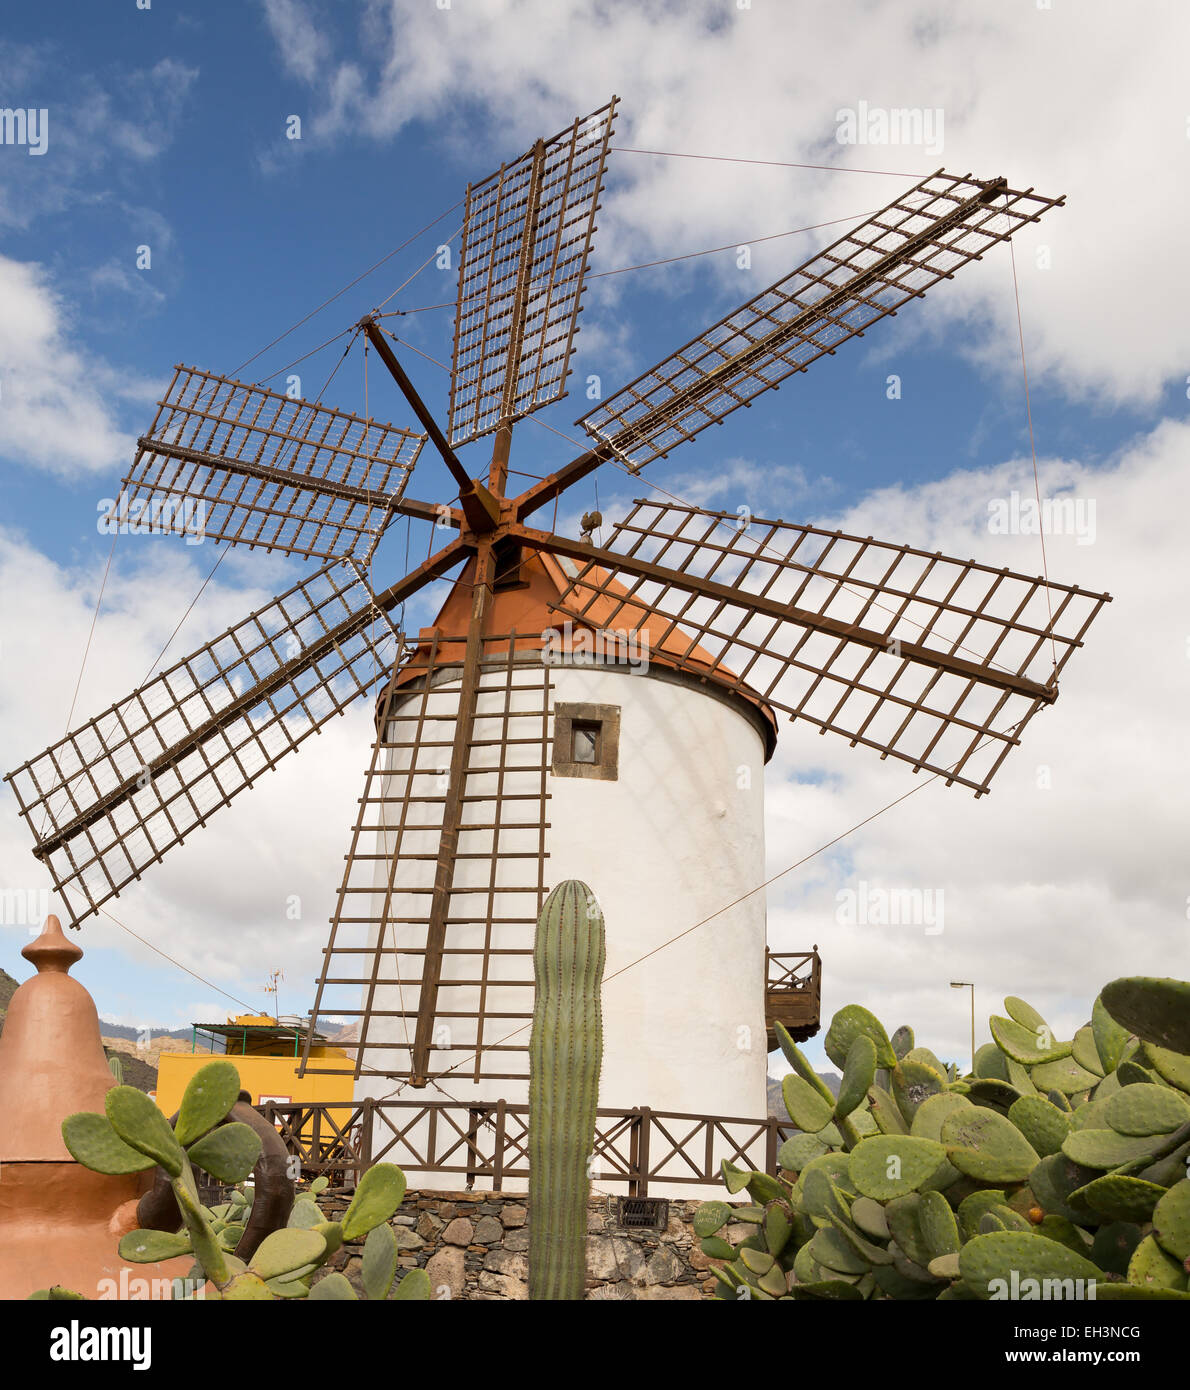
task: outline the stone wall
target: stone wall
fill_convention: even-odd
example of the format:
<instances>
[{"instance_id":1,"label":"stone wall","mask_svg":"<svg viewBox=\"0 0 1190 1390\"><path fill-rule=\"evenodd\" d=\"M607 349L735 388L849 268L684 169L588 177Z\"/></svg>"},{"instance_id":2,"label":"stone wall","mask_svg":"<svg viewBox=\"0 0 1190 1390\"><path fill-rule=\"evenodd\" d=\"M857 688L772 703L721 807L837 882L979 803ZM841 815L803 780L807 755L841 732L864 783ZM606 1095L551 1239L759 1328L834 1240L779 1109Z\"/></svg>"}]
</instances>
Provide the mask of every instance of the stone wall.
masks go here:
<instances>
[{"instance_id":1,"label":"stone wall","mask_svg":"<svg viewBox=\"0 0 1190 1390\"><path fill-rule=\"evenodd\" d=\"M524 1194L466 1192L410 1191L393 1221L402 1269L425 1267L437 1298L500 1300L527 1298L528 1212ZM598 1195L590 1199L588 1217L588 1300L697 1300L710 1294L715 1283L690 1224L700 1201L670 1201L665 1230L623 1228L616 1222L616 1199ZM358 1291L362 1241L347 1244L331 1263L343 1271ZM333 1220L346 1208L348 1198L329 1193L319 1201Z\"/></svg>"}]
</instances>

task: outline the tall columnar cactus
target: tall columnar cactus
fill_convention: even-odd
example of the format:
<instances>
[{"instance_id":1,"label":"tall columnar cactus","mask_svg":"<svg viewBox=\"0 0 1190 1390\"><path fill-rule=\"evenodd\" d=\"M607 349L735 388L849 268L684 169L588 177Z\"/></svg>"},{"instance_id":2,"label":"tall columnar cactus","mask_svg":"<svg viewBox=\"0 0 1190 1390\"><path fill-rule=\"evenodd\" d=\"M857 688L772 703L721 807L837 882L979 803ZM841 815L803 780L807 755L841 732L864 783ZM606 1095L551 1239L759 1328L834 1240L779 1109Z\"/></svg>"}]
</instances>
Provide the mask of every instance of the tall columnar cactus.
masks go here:
<instances>
[{"instance_id":1,"label":"tall columnar cactus","mask_svg":"<svg viewBox=\"0 0 1190 1390\"><path fill-rule=\"evenodd\" d=\"M593 1145L602 1054L601 986L605 959L605 929L598 903L585 883L569 880L556 887L545 902L537 923L534 953L536 996L530 1044L529 1144L530 1152L530 1217L529 1294L533 1300L579 1300L584 1295L589 1159Z\"/></svg>"}]
</instances>

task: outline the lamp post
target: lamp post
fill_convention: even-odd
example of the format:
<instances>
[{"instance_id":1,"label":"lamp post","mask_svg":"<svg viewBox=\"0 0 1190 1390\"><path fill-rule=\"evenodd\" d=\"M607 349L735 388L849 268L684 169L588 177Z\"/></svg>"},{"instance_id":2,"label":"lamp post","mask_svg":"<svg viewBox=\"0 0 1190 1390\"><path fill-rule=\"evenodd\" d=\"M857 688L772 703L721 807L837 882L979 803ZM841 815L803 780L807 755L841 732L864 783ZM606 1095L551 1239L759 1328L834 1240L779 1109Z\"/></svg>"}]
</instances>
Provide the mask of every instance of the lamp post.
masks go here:
<instances>
[{"instance_id":1,"label":"lamp post","mask_svg":"<svg viewBox=\"0 0 1190 1390\"><path fill-rule=\"evenodd\" d=\"M970 1033L971 1047L971 1070L974 1071L975 1057L975 1007L974 984L970 982L950 982L950 987L955 989L966 988L971 989L971 1029Z\"/></svg>"}]
</instances>

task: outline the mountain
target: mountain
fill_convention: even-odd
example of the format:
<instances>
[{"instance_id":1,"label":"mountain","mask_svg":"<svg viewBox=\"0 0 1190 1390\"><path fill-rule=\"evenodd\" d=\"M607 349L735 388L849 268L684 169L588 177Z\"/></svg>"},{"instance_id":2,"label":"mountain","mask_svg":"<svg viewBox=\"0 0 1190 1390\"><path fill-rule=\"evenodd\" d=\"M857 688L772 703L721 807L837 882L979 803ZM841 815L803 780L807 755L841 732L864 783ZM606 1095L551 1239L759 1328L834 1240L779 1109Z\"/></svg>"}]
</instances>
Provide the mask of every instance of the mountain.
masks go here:
<instances>
[{"instance_id":1,"label":"mountain","mask_svg":"<svg viewBox=\"0 0 1190 1390\"><path fill-rule=\"evenodd\" d=\"M110 1062L113 1057L118 1058L122 1069L121 1083L145 1092L155 1092L157 1085L157 1069L130 1053L105 1046L105 1053Z\"/></svg>"},{"instance_id":2,"label":"mountain","mask_svg":"<svg viewBox=\"0 0 1190 1390\"><path fill-rule=\"evenodd\" d=\"M19 982L9 975L0 967L0 1029L2 1029L8 1006L13 994L19 986Z\"/></svg>"},{"instance_id":3,"label":"mountain","mask_svg":"<svg viewBox=\"0 0 1190 1390\"><path fill-rule=\"evenodd\" d=\"M136 1042L145 1031L131 1026L119 1024L100 1018L101 1029L105 1038L120 1039ZM190 1043L192 1036L192 1029L188 1027L173 1030L151 1027L147 1029L149 1039L167 1037Z\"/></svg>"}]
</instances>

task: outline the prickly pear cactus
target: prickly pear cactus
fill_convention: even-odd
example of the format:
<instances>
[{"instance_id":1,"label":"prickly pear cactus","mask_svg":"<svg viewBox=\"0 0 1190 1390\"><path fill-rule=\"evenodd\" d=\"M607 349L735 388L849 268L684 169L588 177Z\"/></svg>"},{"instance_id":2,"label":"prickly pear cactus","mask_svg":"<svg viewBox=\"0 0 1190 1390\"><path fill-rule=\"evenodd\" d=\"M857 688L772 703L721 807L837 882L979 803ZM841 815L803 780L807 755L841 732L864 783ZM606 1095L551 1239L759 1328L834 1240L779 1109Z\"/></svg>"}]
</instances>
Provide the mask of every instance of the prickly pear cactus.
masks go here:
<instances>
[{"instance_id":1,"label":"prickly pear cactus","mask_svg":"<svg viewBox=\"0 0 1190 1390\"><path fill-rule=\"evenodd\" d=\"M250 1213L251 1198L236 1190L227 1202L211 1210L199 1203L193 1166L228 1184L241 1184L253 1170L260 1153L261 1139L246 1123L222 1123L240 1093L239 1075L233 1063L218 1060L201 1068L188 1084L174 1128L146 1094L118 1084L105 1097L105 1114L79 1112L62 1121L62 1135L68 1149L81 1165L103 1174L132 1173L160 1166L167 1174L183 1221L180 1231L134 1230L120 1239L118 1255L130 1263L152 1263L189 1254L196 1260L188 1279L175 1281L175 1298L192 1297L209 1282L217 1298L234 1301L292 1298L355 1299L355 1292L344 1277L334 1273L313 1284L312 1277L344 1242L366 1235L361 1276L368 1298L388 1298L397 1267L396 1242L389 1221L405 1196L406 1178L393 1164L376 1164L363 1175L341 1223L325 1221L313 1198L327 1183L321 1178L294 1205L287 1228L268 1234L247 1263L233 1255ZM396 1299L429 1299L431 1290L424 1270L410 1270L391 1296ZM67 1298L65 1290L42 1290L33 1298Z\"/></svg>"},{"instance_id":2,"label":"prickly pear cactus","mask_svg":"<svg viewBox=\"0 0 1190 1390\"><path fill-rule=\"evenodd\" d=\"M866 1010L852 1005L836 1014L826 1038L826 1052L844 1071L834 1106L805 1056L779 1024L775 1030L794 1073L784 1082L787 1110L803 1131L779 1150L780 1181L723 1164L728 1193L748 1192L747 1204L704 1203L694 1222L724 1300L955 1300L1045 1297L1190 1300L1190 983L1140 978L1112 981L1095 1002L1091 1020L1069 1041L1057 1039L1041 1014L1020 998L1005 999L1005 1014L989 1020L993 1041L978 1050L972 1075L960 1077L900 1028L888 1043L882 1024ZM754 1232L734 1246L720 1234L730 1221L749 1223Z\"/></svg>"},{"instance_id":3,"label":"prickly pear cactus","mask_svg":"<svg viewBox=\"0 0 1190 1390\"><path fill-rule=\"evenodd\" d=\"M584 1297L589 1163L593 1145L602 1055L601 985L605 960L605 927L597 901L584 883L572 880L559 884L548 896L537 923L534 953L536 996L530 1044L529 1138L529 1297L544 1300L577 1300Z\"/></svg>"}]
</instances>

